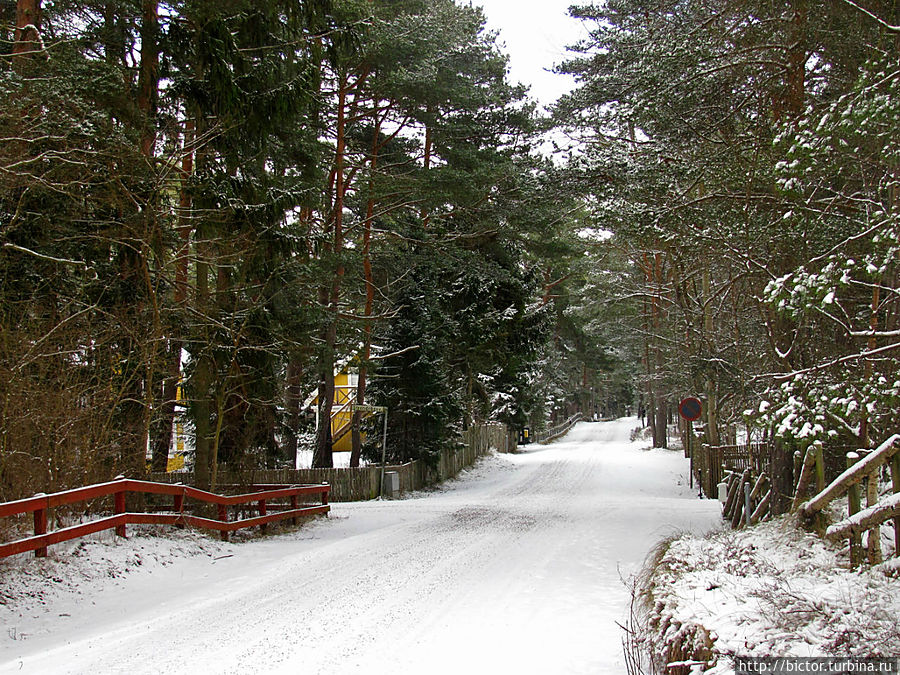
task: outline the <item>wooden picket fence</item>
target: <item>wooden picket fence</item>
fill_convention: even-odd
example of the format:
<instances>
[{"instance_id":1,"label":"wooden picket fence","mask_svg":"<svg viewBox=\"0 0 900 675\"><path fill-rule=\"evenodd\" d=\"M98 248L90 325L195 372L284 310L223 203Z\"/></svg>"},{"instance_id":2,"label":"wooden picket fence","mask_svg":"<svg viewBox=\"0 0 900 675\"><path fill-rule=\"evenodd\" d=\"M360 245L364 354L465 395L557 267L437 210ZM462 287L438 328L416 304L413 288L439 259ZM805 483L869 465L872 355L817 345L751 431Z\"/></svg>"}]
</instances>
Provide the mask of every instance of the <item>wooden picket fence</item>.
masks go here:
<instances>
[{"instance_id":1,"label":"wooden picket fence","mask_svg":"<svg viewBox=\"0 0 900 675\"><path fill-rule=\"evenodd\" d=\"M695 440L693 444L693 473L706 497L716 498L718 484L730 474L741 474L749 468L751 473L758 476L768 472L768 461L769 447L767 443L756 442L744 444L712 446Z\"/></svg>"},{"instance_id":2,"label":"wooden picket fence","mask_svg":"<svg viewBox=\"0 0 900 675\"><path fill-rule=\"evenodd\" d=\"M354 468L304 469L282 469L278 470L254 469L234 471L225 466L219 467L218 484L234 489L249 489L261 485L283 485L328 483L331 487L330 501L335 502L364 501L380 497L382 472L396 472L399 477L401 493L419 490L442 482L455 476L478 459L492 451L509 452L515 449L515 441L508 432L506 425L499 423L473 425L462 433L458 447L442 451L433 465L417 460L400 465L373 465ZM194 484L194 474L190 472L150 473L150 480L162 483Z\"/></svg>"},{"instance_id":3,"label":"wooden picket fence","mask_svg":"<svg viewBox=\"0 0 900 675\"><path fill-rule=\"evenodd\" d=\"M114 481L0 504L0 517L13 517L32 514L34 535L0 544L0 558L31 551L38 557L46 556L48 546L113 528L118 536L125 537L128 524L155 524L182 527L188 526L219 531L223 540L227 540L229 532L256 526L264 530L269 522L290 519L297 524L298 519L328 513L330 485L297 485L229 496L207 492L189 486L165 484L121 478ZM113 514L86 522L48 532L50 509L109 496L113 496ZM135 495L161 495L173 497L171 511L163 513L129 512L125 509L128 494ZM216 506L217 519L193 515L185 511L185 499ZM254 503L258 516L229 521L228 507L244 507ZM300 504L300 498L317 495L321 504Z\"/></svg>"},{"instance_id":4,"label":"wooden picket fence","mask_svg":"<svg viewBox=\"0 0 900 675\"><path fill-rule=\"evenodd\" d=\"M748 467L741 472L735 471L727 471L725 480L726 486L726 497L723 508L723 517L736 528L755 524L773 515L772 506L775 490L767 470L756 474Z\"/></svg>"},{"instance_id":5,"label":"wooden picket fence","mask_svg":"<svg viewBox=\"0 0 900 675\"><path fill-rule=\"evenodd\" d=\"M791 455L789 450L776 442L765 442L711 446L696 440L692 445L692 479L698 482L702 494L711 498L718 498L718 486L723 482L726 486L724 516L735 528L789 511L797 493L797 485L803 469L804 453L798 450ZM839 451L839 447L829 447L826 453L821 443L810 445L810 457L817 458L816 468L818 485L824 487L826 478L840 473L835 467L835 459Z\"/></svg>"},{"instance_id":6,"label":"wooden picket fence","mask_svg":"<svg viewBox=\"0 0 900 675\"><path fill-rule=\"evenodd\" d=\"M831 448L827 455L822 442L816 441L793 453L793 467L787 466L793 478L790 511L800 514L808 525L833 541L849 540L851 566L858 566L865 560L871 564L882 563L880 528L883 523L893 521L895 558L900 550L900 434L894 434L875 449L845 452L845 470L828 482L838 471L834 468L836 448ZM709 497L717 496L719 482L726 484L726 496L723 507L723 516L735 528L754 524L774 514L772 507L775 496L770 447L766 442L740 445L712 446L700 443L693 453L692 469L703 493ZM848 499L848 516L838 522L825 527L821 515L824 509L837 498L847 495ZM890 469L893 494L882 498L878 492L879 473L885 465ZM866 508L862 507L862 495L866 499Z\"/></svg>"}]
</instances>

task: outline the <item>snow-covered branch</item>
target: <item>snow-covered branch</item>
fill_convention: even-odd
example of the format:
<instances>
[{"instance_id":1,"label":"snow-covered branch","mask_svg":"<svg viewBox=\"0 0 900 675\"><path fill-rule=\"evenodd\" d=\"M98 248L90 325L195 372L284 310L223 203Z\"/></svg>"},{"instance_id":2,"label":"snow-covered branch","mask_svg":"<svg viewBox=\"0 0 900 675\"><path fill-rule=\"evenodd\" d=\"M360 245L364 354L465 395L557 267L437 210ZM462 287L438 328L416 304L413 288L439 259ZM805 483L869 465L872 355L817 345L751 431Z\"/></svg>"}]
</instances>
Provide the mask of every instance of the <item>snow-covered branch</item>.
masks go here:
<instances>
[{"instance_id":1,"label":"snow-covered branch","mask_svg":"<svg viewBox=\"0 0 900 675\"><path fill-rule=\"evenodd\" d=\"M793 371L789 373L773 375L776 382L781 382L790 380L800 375L826 370L838 365L863 359L868 359L885 354L896 349L900 348L900 342L873 349L860 352L848 355L804 369Z\"/></svg>"},{"instance_id":2,"label":"snow-covered branch","mask_svg":"<svg viewBox=\"0 0 900 675\"><path fill-rule=\"evenodd\" d=\"M842 1L874 20L885 29L891 32L900 32L900 26L896 25L892 25L882 19L872 12L853 1L855 0L844 0Z\"/></svg>"}]
</instances>

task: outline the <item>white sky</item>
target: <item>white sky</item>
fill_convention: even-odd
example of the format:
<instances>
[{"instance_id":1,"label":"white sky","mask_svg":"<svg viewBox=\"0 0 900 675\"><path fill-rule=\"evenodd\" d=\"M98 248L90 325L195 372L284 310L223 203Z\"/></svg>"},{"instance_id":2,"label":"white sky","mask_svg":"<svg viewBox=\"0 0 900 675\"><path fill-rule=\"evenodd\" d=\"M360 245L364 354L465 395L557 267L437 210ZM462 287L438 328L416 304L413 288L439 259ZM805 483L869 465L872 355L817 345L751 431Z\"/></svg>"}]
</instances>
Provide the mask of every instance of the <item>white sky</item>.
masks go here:
<instances>
[{"instance_id":1,"label":"white sky","mask_svg":"<svg viewBox=\"0 0 900 675\"><path fill-rule=\"evenodd\" d=\"M576 0L472 0L472 4L484 8L488 29L499 31L499 42L510 56L510 81L531 85L531 97L548 106L573 87L574 82L572 78L548 72L553 66L566 58L566 46L576 42L587 34L580 21L572 20L568 15L568 8Z\"/></svg>"}]
</instances>

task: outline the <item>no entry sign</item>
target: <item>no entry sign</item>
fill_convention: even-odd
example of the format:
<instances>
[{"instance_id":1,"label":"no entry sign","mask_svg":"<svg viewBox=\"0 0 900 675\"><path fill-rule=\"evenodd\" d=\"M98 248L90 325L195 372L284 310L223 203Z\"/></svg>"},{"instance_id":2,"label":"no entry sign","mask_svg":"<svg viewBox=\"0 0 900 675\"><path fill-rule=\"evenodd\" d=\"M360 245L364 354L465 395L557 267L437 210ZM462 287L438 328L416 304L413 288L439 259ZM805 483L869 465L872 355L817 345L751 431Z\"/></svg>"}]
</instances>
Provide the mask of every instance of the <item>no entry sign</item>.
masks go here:
<instances>
[{"instance_id":1,"label":"no entry sign","mask_svg":"<svg viewBox=\"0 0 900 675\"><path fill-rule=\"evenodd\" d=\"M681 417L688 421L695 421L700 418L702 410L702 405L700 400L695 397L689 397L684 399L679 403L678 410Z\"/></svg>"}]
</instances>

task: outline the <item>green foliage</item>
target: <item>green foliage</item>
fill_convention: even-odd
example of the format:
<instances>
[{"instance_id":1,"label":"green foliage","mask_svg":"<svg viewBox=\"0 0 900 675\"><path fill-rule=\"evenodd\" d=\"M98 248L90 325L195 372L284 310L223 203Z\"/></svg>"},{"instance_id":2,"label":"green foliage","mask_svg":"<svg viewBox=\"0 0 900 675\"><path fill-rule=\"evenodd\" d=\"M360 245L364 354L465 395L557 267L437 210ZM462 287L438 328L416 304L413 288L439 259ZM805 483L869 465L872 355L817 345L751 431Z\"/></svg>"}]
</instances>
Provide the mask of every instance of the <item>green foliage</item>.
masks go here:
<instances>
[{"instance_id":1,"label":"green foliage","mask_svg":"<svg viewBox=\"0 0 900 675\"><path fill-rule=\"evenodd\" d=\"M213 481L218 463L244 467L288 465L301 425L299 408L325 374L372 342L373 396L391 407L391 446L399 459L430 456L452 443L459 428L481 420L542 424L556 398L565 406L587 404L603 373L622 367L625 353L596 346L613 338L589 298L596 290L584 248L570 232L585 216L569 177L529 153L539 126L523 89L506 82L506 63L478 8L448 0L269 2L179 0L159 3L159 25L144 14L148 3L63 1L45 4L41 24L45 53L4 59L0 69L0 490L37 490L144 471L147 447L164 462L175 419L193 430L194 467ZM546 301L547 274L566 277ZM13 472L29 479L13 488Z\"/></svg>"},{"instance_id":2,"label":"green foliage","mask_svg":"<svg viewBox=\"0 0 900 675\"><path fill-rule=\"evenodd\" d=\"M896 413L900 392L895 359L889 351L897 339L890 329L896 297L896 273L900 236L897 208L897 181L898 147L894 131L900 119L896 65L879 58L866 64L854 88L827 105L809 109L797 124L782 131L775 144L785 158L776 167L780 187L793 206L784 216L798 227L828 231L831 247L822 254L774 280L766 287L766 300L780 312L816 335L816 358L767 393L769 404L762 417L778 427L779 434L793 437L839 436L857 438L888 433L898 422ZM883 354L866 356L867 350Z\"/></svg>"},{"instance_id":3,"label":"green foliage","mask_svg":"<svg viewBox=\"0 0 900 675\"><path fill-rule=\"evenodd\" d=\"M385 286L397 311L376 339L380 349L388 354L379 368L372 388L376 400L390 409L388 449L396 460L436 457L438 451L455 443L462 425L491 418L517 424L525 423L530 412L530 370L549 330L548 314L529 305L535 289L534 281L522 276L517 252L498 241L486 241L476 248L464 241L438 246L422 231L425 240L393 253L383 274L396 279Z\"/></svg>"}]
</instances>

